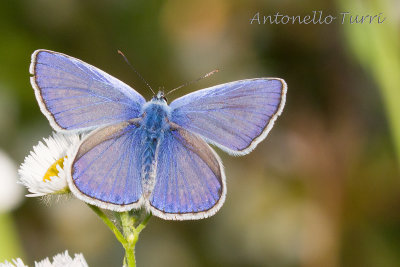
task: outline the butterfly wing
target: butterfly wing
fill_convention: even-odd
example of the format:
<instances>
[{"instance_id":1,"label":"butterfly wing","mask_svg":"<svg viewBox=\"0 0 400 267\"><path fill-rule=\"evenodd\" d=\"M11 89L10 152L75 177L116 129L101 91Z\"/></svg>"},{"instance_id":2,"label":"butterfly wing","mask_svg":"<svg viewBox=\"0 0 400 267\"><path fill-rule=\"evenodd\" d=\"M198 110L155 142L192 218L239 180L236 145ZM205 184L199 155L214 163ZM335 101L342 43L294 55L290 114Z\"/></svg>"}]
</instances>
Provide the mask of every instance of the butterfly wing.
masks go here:
<instances>
[{"instance_id":1,"label":"butterfly wing","mask_svg":"<svg viewBox=\"0 0 400 267\"><path fill-rule=\"evenodd\" d=\"M143 132L136 122L140 119L135 119L129 121L109 126L96 130L87 136L82 142L77 151L72 155L73 160L69 172L68 183L71 190L78 198L84 201L103 208L118 211L123 211L141 207L140 201L142 193L141 176L141 156L143 152L143 147L141 142Z\"/></svg>"},{"instance_id":2,"label":"butterfly wing","mask_svg":"<svg viewBox=\"0 0 400 267\"><path fill-rule=\"evenodd\" d=\"M156 180L151 196L149 198L150 209L153 214L164 219L179 220L199 219L211 216L217 212L224 202L226 191L225 176L222 164L219 158L209 145L199 137L172 123L171 124L171 131L166 131L160 142L157 155Z\"/></svg>"},{"instance_id":3,"label":"butterfly wing","mask_svg":"<svg viewBox=\"0 0 400 267\"><path fill-rule=\"evenodd\" d=\"M134 118L139 117L142 106L145 102L144 98L132 88L117 79L95 67L75 58L56 52L45 50L36 50L32 55L32 60L30 68L31 78L31 83L33 87L42 112L49 120L53 128L57 130L85 130L99 126L128 120Z\"/></svg>"},{"instance_id":4,"label":"butterfly wing","mask_svg":"<svg viewBox=\"0 0 400 267\"><path fill-rule=\"evenodd\" d=\"M276 78L261 78L237 81L216 86L194 92L177 99L171 103L172 112L171 117L171 121L187 129L204 137L208 142L216 145L231 154L238 155L246 154L255 148L257 144L265 138L272 127L276 119L282 112L285 102L287 86L284 80Z\"/></svg>"}]
</instances>

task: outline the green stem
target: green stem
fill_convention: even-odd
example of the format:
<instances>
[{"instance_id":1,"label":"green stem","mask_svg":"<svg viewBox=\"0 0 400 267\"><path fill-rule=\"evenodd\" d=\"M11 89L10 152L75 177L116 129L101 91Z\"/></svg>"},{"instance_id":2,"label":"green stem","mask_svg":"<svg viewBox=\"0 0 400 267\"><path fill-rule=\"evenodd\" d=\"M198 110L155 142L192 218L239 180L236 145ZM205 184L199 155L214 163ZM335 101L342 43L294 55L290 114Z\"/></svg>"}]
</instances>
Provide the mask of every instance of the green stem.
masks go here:
<instances>
[{"instance_id":1,"label":"green stem","mask_svg":"<svg viewBox=\"0 0 400 267\"><path fill-rule=\"evenodd\" d=\"M88 204L88 205L103 221L111 230L114 234L118 240L124 247L126 246L127 242L122 234L112 221L111 221L101 209L95 206Z\"/></svg>"},{"instance_id":2,"label":"green stem","mask_svg":"<svg viewBox=\"0 0 400 267\"><path fill-rule=\"evenodd\" d=\"M147 214L143 221L136 227L136 231L139 233L145 228L149 220L152 216L152 214L150 213L148 214Z\"/></svg>"},{"instance_id":3,"label":"green stem","mask_svg":"<svg viewBox=\"0 0 400 267\"><path fill-rule=\"evenodd\" d=\"M134 225L136 220L136 218L129 213L131 212L122 212L124 213L120 213L120 215L123 231L127 242L125 246L124 245L125 251L125 252L124 266L133 267L137 266L136 265L135 252L135 244L134 240L136 239L135 234L135 229Z\"/></svg>"},{"instance_id":4,"label":"green stem","mask_svg":"<svg viewBox=\"0 0 400 267\"><path fill-rule=\"evenodd\" d=\"M146 215L142 221L141 219L144 211L142 210L137 211L137 214L131 211L124 212L118 213L116 211L115 216L118 218L122 228L122 233L117 227L107 216L101 209L95 206L88 204L88 205L103 221L111 230L122 245L125 250L124 267L136 267L135 250L135 246L138 240L140 232L145 228L148 222L151 217L151 213Z\"/></svg>"},{"instance_id":5,"label":"green stem","mask_svg":"<svg viewBox=\"0 0 400 267\"><path fill-rule=\"evenodd\" d=\"M131 267L136 267L135 252L135 246L138 240L140 232L145 228L152 214L147 214L143 220L139 221L142 216L141 211L137 216L131 212L125 212L120 214L120 216L123 229L125 238L126 238L127 244L125 248L126 253L124 261L126 266ZM134 226L136 222L140 222L136 227Z\"/></svg>"}]
</instances>

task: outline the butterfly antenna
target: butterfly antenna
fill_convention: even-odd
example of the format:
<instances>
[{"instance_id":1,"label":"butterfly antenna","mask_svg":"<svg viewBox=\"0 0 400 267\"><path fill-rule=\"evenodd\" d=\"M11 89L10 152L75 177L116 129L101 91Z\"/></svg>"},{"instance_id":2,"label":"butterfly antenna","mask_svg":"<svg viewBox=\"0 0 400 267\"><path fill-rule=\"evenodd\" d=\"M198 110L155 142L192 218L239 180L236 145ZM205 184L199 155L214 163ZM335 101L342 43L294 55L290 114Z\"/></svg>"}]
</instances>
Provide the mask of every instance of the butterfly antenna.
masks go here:
<instances>
[{"instance_id":1,"label":"butterfly antenna","mask_svg":"<svg viewBox=\"0 0 400 267\"><path fill-rule=\"evenodd\" d=\"M195 80L188 82L175 88L171 90L167 93L166 92L165 96L181 88L189 85L199 81L205 78L209 77L214 74L220 71L218 70L220 69L216 69L212 71Z\"/></svg>"},{"instance_id":2,"label":"butterfly antenna","mask_svg":"<svg viewBox=\"0 0 400 267\"><path fill-rule=\"evenodd\" d=\"M147 82L140 74L130 63L124 54L119 50L116 51L123 57L125 61L130 67L138 76L147 86L151 91L153 94L154 96L155 94L155 93L151 87Z\"/></svg>"}]
</instances>

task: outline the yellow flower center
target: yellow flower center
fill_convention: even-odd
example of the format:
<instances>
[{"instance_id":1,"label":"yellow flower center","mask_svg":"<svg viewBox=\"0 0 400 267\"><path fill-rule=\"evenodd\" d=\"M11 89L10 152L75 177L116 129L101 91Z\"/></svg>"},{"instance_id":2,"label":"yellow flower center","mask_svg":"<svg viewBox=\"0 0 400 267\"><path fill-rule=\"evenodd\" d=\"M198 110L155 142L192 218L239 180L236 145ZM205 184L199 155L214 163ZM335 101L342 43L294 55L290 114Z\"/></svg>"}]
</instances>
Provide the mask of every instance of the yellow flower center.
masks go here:
<instances>
[{"instance_id":1,"label":"yellow flower center","mask_svg":"<svg viewBox=\"0 0 400 267\"><path fill-rule=\"evenodd\" d=\"M63 166L64 162L64 157L52 164L46 172L43 178L43 180L44 182L49 181L51 181L51 177L56 176L58 176L59 172L56 167L58 165L60 165L61 168L65 167Z\"/></svg>"}]
</instances>

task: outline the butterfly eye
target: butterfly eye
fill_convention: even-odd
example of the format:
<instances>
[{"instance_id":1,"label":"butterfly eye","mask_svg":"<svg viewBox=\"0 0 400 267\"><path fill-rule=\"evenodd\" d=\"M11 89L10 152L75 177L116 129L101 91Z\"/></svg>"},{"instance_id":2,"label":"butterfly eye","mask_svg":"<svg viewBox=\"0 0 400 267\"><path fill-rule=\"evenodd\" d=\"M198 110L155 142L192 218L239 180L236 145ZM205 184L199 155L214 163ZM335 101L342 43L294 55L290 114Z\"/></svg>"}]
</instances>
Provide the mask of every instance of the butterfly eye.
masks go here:
<instances>
[{"instance_id":1,"label":"butterfly eye","mask_svg":"<svg viewBox=\"0 0 400 267\"><path fill-rule=\"evenodd\" d=\"M164 102L168 102L167 98L164 96L162 96L162 99L166 101Z\"/></svg>"}]
</instances>

